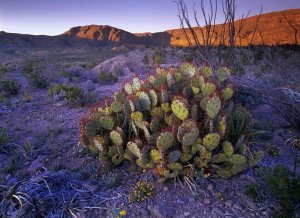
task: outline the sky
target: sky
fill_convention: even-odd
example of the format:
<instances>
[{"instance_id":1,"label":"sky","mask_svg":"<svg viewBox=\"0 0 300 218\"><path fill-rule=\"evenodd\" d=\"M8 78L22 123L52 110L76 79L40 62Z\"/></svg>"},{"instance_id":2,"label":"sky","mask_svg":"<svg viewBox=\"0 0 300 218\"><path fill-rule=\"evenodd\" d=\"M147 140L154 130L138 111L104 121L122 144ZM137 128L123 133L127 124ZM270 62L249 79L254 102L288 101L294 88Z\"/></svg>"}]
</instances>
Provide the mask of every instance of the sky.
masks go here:
<instances>
[{"instance_id":1,"label":"sky","mask_svg":"<svg viewBox=\"0 0 300 218\"><path fill-rule=\"evenodd\" d=\"M110 25L133 33L152 32L157 32L172 29L179 28L179 21L177 15L177 5L171 0L0 0L0 31L38 35L57 35L62 33L75 26L80 26L93 24L102 25ZM300 8L300 0L236 0L237 10L236 17L239 18L244 14L251 10L250 15L255 15L259 13L261 4L263 7L263 13L283 10L295 8ZM201 0L185 0L191 10L194 1L197 5ZM222 12L219 11L217 22L222 22ZM208 2L208 0L203 1Z\"/></svg>"}]
</instances>

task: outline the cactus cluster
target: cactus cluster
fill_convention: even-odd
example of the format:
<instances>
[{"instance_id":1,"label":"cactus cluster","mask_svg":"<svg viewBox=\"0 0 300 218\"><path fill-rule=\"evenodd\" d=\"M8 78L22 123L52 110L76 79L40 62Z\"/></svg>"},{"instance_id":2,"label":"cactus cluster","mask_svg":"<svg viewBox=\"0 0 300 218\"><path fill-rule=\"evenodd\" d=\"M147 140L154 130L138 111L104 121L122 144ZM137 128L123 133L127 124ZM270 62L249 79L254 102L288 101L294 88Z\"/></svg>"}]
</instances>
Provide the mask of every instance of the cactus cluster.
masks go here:
<instances>
[{"instance_id":1,"label":"cactus cluster","mask_svg":"<svg viewBox=\"0 0 300 218\"><path fill-rule=\"evenodd\" d=\"M239 142L231 141L228 131L228 105L233 104L231 99L233 92L229 79L230 72L229 68L222 68L215 71L207 66L198 68L191 64L185 63L178 68L159 69L145 81L136 78L130 83L125 84L123 90L116 92L113 99L103 102L101 107L97 106L82 123L81 136L82 142L92 150L98 152L103 166L119 166L124 160L144 169L152 169L156 176L162 180L190 174L191 168L213 173L226 178L232 176L257 163L261 157L261 153L249 155L249 149L245 149L244 136L240 136Z\"/></svg>"}]
</instances>

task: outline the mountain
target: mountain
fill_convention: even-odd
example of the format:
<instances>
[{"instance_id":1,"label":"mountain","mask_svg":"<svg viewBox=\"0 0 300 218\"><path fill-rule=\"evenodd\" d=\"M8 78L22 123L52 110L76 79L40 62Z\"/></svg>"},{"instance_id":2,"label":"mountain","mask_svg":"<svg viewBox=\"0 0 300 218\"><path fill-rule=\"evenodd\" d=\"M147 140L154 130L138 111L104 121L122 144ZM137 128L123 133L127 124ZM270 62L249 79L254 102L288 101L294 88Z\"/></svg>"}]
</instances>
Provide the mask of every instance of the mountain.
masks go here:
<instances>
[{"instance_id":1,"label":"mountain","mask_svg":"<svg viewBox=\"0 0 300 218\"><path fill-rule=\"evenodd\" d=\"M57 48L80 47L110 46L133 45L148 45L171 46L188 46L183 30L179 29L167 30L163 32L153 33L131 33L124 30L106 25L89 25L74 27L62 34L57 36L47 36L41 35L37 36L31 35L0 32L0 49L33 48ZM236 45L247 45L251 42L256 45L261 44L269 45L288 44L300 44L300 9L292 9L290 10L262 14L256 27L258 16L249 17L245 20L238 20L235 22L236 32ZM213 40L216 46L220 43L220 36L222 25L219 24L215 27L213 35ZM196 26L194 29L200 37L200 29ZM244 26L241 32L239 28L244 21ZM228 34L225 34L225 41L228 40ZM203 29L205 34L205 27Z\"/></svg>"}]
</instances>

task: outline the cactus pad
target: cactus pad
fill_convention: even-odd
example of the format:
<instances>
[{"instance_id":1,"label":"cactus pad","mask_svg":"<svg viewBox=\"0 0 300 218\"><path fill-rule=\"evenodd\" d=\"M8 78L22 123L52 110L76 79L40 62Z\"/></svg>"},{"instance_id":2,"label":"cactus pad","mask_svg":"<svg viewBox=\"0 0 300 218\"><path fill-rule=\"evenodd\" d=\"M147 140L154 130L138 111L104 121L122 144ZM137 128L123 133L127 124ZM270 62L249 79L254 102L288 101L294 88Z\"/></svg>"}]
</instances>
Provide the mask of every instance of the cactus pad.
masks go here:
<instances>
[{"instance_id":1,"label":"cactus pad","mask_svg":"<svg viewBox=\"0 0 300 218\"><path fill-rule=\"evenodd\" d=\"M170 152L167 157L169 163L174 163L180 159L181 155L181 151L177 150Z\"/></svg>"},{"instance_id":2,"label":"cactus pad","mask_svg":"<svg viewBox=\"0 0 300 218\"><path fill-rule=\"evenodd\" d=\"M225 101L230 100L228 99L232 98L233 94L233 89L229 87L225 88L222 90L222 99Z\"/></svg>"},{"instance_id":3,"label":"cactus pad","mask_svg":"<svg viewBox=\"0 0 300 218\"><path fill-rule=\"evenodd\" d=\"M114 144L115 145L121 145L123 144L123 140L121 135L120 133L116 131L112 131L111 133L110 131L110 138Z\"/></svg>"},{"instance_id":4,"label":"cactus pad","mask_svg":"<svg viewBox=\"0 0 300 218\"><path fill-rule=\"evenodd\" d=\"M165 151L169 148L173 146L174 141L174 137L172 133L170 132L163 132L165 133L161 133L157 140L157 146L159 149L160 150Z\"/></svg>"},{"instance_id":5,"label":"cactus pad","mask_svg":"<svg viewBox=\"0 0 300 218\"><path fill-rule=\"evenodd\" d=\"M210 133L212 134L207 134L203 139L203 144L206 149L210 151L214 150L219 144L220 139L220 135L216 133Z\"/></svg>"},{"instance_id":6,"label":"cactus pad","mask_svg":"<svg viewBox=\"0 0 300 218\"><path fill-rule=\"evenodd\" d=\"M180 120L184 120L188 118L189 114L189 110L188 109L182 101L178 100L174 100L172 103L171 107L173 112Z\"/></svg>"},{"instance_id":7,"label":"cactus pad","mask_svg":"<svg viewBox=\"0 0 300 218\"><path fill-rule=\"evenodd\" d=\"M123 107L122 103L121 103L118 101L114 101L111 105L112 110L113 112L118 113L122 111Z\"/></svg>"},{"instance_id":8,"label":"cactus pad","mask_svg":"<svg viewBox=\"0 0 300 218\"><path fill-rule=\"evenodd\" d=\"M108 130L112 130L114 126L114 121L112 117L108 116L103 116L102 118L101 116L99 123L100 121L100 126L105 129Z\"/></svg>"},{"instance_id":9,"label":"cactus pad","mask_svg":"<svg viewBox=\"0 0 300 218\"><path fill-rule=\"evenodd\" d=\"M231 156L233 153L233 148L232 144L228 141L224 141L222 144L223 152L226 156Z\"/></svg>"},{"instance_id":10,"label":"cactus pad","mask_svg":"<svg viewBox=\"0 0 300 218\"><path fill-rule=\"evenodd\" d=\"M217 115L219 112L221 108L221 101L218 96L214 95L216 96L214 96L208 100L206 107L206 112L209 118L214 119Z\"/></svg>"},{"instance_id":11,"label":"cactus pad","mask_svg":"<svg viewBox=\"0 0 300 218\"><path fill-rule=\"evenodd\" d=\"M202 67L201 71L203 76L206 78L210 77L211 76L213 72L211 68L209 67Z\"/></svg>"},{"instance_id":12,"label":"cactus pad","mask_svg":"<svg viewBox=\"0 0 300 218\"><path fill-rule=\"evenodd\" d=\"M201 86L201 92L204 97L208 96L212 94L216 91L216 87L213 83L209 83L209 82Z\"/></svg>"}]
</instances>

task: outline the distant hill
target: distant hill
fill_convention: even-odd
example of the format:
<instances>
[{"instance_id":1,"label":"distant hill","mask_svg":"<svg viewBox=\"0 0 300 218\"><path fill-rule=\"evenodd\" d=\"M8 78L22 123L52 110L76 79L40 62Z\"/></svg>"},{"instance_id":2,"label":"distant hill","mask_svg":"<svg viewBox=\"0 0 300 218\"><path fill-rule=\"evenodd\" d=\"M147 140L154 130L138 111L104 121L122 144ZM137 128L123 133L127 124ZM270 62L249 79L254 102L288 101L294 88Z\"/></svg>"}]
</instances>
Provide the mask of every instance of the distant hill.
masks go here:
<instances>
[{"instance_id":1,"label":"distant hill","mask_svg":"<svg viewBox=\"0 0 300 218\"><path fill-rule=\"evenodd\" d=\"M113 46L130 45L142 45L187 46L188 44L184 36L183 30L179 29L167 30L163 32L153 33L131 33L124 30L106 25L90 25L74 27L62 34L57 36L47 36L41 35L37 36L31 35L0 32L0 49L33 48L57 48L80 47ZM257 16L247 18L243 30L237 34L236 41L238 45L247 45L251 42L256 45L261 44L269 45L292 44L300 44L300 9L292 9L290 10L262 14L257 27L254 35L254 33ZM222 25L216 25L213 37L216 41L215 46L219 43L220 34ZM235 24L237 32L242 21L238 19ZM199 34L199 28L195 27L195 31ZM226 34L225 38L229 37Z\"/></svg>"}]
</instances>

